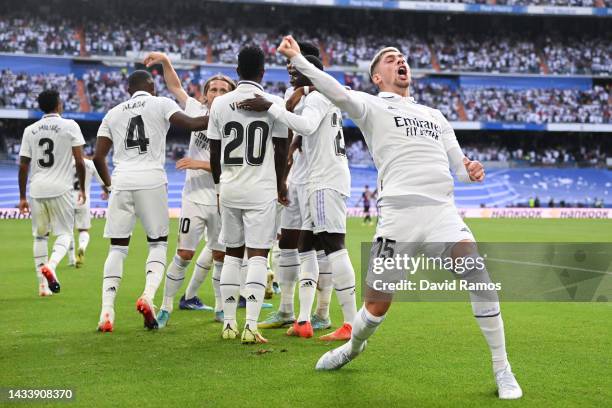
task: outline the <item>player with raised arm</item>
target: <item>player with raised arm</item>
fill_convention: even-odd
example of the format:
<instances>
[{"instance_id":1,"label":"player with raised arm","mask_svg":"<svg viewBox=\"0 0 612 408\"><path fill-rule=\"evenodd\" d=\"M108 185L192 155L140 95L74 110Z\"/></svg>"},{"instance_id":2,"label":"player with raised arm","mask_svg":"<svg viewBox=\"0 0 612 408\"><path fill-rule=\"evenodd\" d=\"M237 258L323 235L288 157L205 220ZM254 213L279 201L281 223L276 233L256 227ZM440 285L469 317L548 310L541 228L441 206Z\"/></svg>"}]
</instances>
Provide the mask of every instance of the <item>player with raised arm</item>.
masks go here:
<instances>
[{"instance_id":1,"label":"player with raised arm","mask_svg":"<svg viewBox=\"0 0 612 408\"><path fill-rule=\"evenodd\" d=\"M130 239L137 217L141 222L147 236L149 251L145 266L146 281L144 292L137 302L137 311L143 315L145 328L153 329L158 327L153 304L153 298L161 282L166 265L167 241L169 222L167 188L167 178L164 167L166 154L166 134L171 124L192 131L206 129L208 122L208 116L193 117L186 115L175 102L168 98L155 96L155 85L150 73L139 69L128 76L128 91L132 98L117 105L105 115L98 131L94 163L106 187L111 191L104 234L105 238L110 238L110 249L105 263L102 290L102 308L98 329L103 332L112 331L114 326L114 302L123 274L123 262L127 256ZM113 146L113 165L112 184L105 159Z\"/></svg>"},{"instance_id":2,"label":"player with raised arm","mask_svg":"<svg viewBox=\"0 0 612 408\"><path fill-rule=\"evenodd\" d=\"M302 147L302 136L294 133L290 130L291 144L289 150L287 178L289 204L282 209L281 220L281 232L279 242L280 254L277 266L276 277L281 289L279 309L268 316L264 321L259 323L260 328L281 328L292 325L295 321L294 308L295 287L298 281L300 266L300 256L298 250L298 242L302 228L308 209L308 175L309 169L307 156ZM316 285L317 293L317 309L310 319L314 330L323 330L331 327L329 312L330 297L333 289L327 256L323 250L319 250L316 257L319 273L319 279ZM289 75L291 87L285 93L286 108L291 112L302 112L304 92L309 92L301 81L306 78L299 75L288 60L287 69ZM315 45L308 43L300 43L300 47L303 54L319 57L319 50ZM311 269L317 267L310 264Z\"/></svg>"},{"instance_id":3,"label":"player with raised arm","mask_svg":"<svg viewBox=\"0 0 612 408\"><path fill-rule=\"evenodd\" d=\"M299 46L291 36L286 36L278 49L298 70L311 79L316 88L349 116L362 131L378 171L378 190L380 213L372 254L392 251L396 242L413 243L451 243L439 249L438 256L444 254L455 258L479 258L474 237L459 215L453 203L453 181L450 169L462 182L478 182L484 180L484 168L478 161L471 161L463 155L452 128L440 111L416 103L409 97L410 69L403 54L397 48L387 47L378 51L370 63L370 77L381 92L376 96L361 92L349 91L334 79L317 68L300 55ZM473 312L491 351L494 375L500 399L516 399L522 397L522 391L512 372L506 353L503 323L496 291L470 291ZM339 369L365 350L367 340L383 321L392 301L393 294L375 290L373 283L375 276L368 272L364 304L354 320L351 340L342 346L328 352L319 359L315 368L322 370ZM472 282L491 283L486 267L474 267L462 274L462 279Z\"/></svg>"},{"instance_id":4,"label":"player with raised arm","mask_svg":"<svg viewBox=\"0 0 612 408\"><path fill-rule=\"evenodd\" d=\"M210 142L211 165L214 181L218 189L222 226L221 236L227 249L221 276L221 291L224 304L224 320L222 334L223 339L233 339L239 335L236 318L236 312L241 283L240 271L246 245L248 268L245 286L246 310L246 321L242 335L242 344L268 342L258 330L257 323L265 292L267 272L267 256L276 236L276 202L286 203L285 170L287 158L287 127L262 113L248 112L237 108L238 102L258 94L282 104L282 98L265 93L260 83L264 74L264 54L260 47L248 46L240 50L237 71L240 78L236 90L216 98L211 108L208 135Z\"/></svg>"},{"instance_id":5,"label":"player with raised arm","mask_svg":"<svg viewBox=\"0 0 612 408\"><path fill-rule=\"evenodd\" d=\"M35 266L39 282L39 296L49 296L60 291L60 284L56 274L56 267L66 254L71 242L71 237L74 226L74 210L75 204L72 193L73 167L73 159L75 164L79 183L79 203L86 203L87 196L84 188L85 174L82 147L85 142L79 126L75 121L62 118L62 103L58 92L54 90L45 90L38 95L38 104L44 114L42 118L25 129L19 154L20 160L18 179L20 196L19 209L22 214L30 212L32 219L32 231L34 238L33 250ZM50 232L57 236L50 259L48 257L48 238ZM30 202L26 199L26 189L30 167L32 171L29 190Z\"/></svg>"},{"instance_id":6,"label":"player with raised arm","mask_svg":"<svg viewBox=\"0 0 612 408\"><path fill-rule=\"evenodd\" d=\"M196 263L194 271L185 294L180 298L179 307L185 310L212 310L209 306L203 304L197 295L200 285L204 282L214 259L213 284L215 296L215 306L216 320L222 320L223 311L220 290L220 278L225 248L219 241L221 221L217 206L217 198L210 168L209 142L206 130L192 132L187 156L178 161L176 165L177 169L186 170L186 177L183 193L179 226L179 240L176 253L166 272L163 303L157 316L159 328L165 327L172 311L174 298L181 286L185 276L185 271L193 258L198 245L206 232L206 245ZM207 115L215 98L234 90L236 86L233 80L223 75L215 75L209 78L203 86L200 100L190 97L183 88L179 78L168 57L164 53L154 52L146 56L144 62L149 67L158 64L162 64L165 81L169 91L175 96L179 104L189 116Z\"/></svg>"},{"instance_id":7,"label":"player with raised arm","mask_svg":"<svg viewBox=\"0 0 612 408\"><path fill-rule=\"evenodd\" d=\"M313 244L313 233L322 247L329 260L333 284L344 315L344 324L334 332L321 337L322 340L349 340L351 335L351 325L356 313L355 288L355 274L345 245L346 223L346 201L350 193L350 175L345 150L340 110L318 91L313 91L304 98L303 107L298 114L292 113L260 96L244 101L239 105L242 109L267 112L273 118L288 126L303 138L303 148L309 161L307 196L308 200L308 210L305 217L300 238L300 312L298 318L287 334L303 337L313 337L313 332L310 317L318 277L317 259ZM313 55L304 57L322 71L323 63ZM307 86L313 86L307 78L299 73L298 82Z\"/></svg>"},{"instance_id":8,"label":"player with raised arm","mask_svg":"<svg viewBox=\"0 0 612 408\"><path fill-rule=\"evenodd\" d=\"M68 254L70 260L69 264L74 265L78 268L83 266L85 259L85 253L90 240L89 230L91 227L91 217L90 206L91 200L88 200L84 203L79 203L80 187L78 176L75 169L73 192L75 204L74 225L78 232L78 247L75 255L75 243L74 234L71 234L71 242ZM98 174L92 159L84 158L85 170L85 189L87 197L90 197L91 186L91 182L94 176L103 188L102 199L107 201L109 192Z\"/></svg>"}]
</instances>

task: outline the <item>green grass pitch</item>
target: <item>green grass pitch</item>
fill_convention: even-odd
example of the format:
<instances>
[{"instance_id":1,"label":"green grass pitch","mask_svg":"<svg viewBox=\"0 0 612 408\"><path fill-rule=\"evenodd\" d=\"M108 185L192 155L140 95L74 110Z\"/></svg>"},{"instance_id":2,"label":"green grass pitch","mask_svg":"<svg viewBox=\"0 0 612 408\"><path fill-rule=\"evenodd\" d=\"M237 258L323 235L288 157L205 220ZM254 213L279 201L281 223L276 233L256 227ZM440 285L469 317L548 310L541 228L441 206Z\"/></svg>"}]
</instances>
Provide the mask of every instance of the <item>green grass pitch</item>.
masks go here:
<instances>
[{"instance_id":1,"label":"green grass pitch","mask_svg":"<svg viewBox=\"0 0 612 408\"><path fill-rule=\"evenodd\" d=\"M61 265L58 270L63 292L50 298L38 298L31 250L30 221L21 220L0 221L0 271L0 387L74 388L75 400L59 406L140 406L231 407L320 406L486 406L609 406L611 400L612 304L606 303L502 303L509 356L525 394L521 401L507 402L497 400L488 349L471 314L470 303L394 303L384 324L371 340L367 352L337 373L316 373L313 366L321 354L334 346L311 339L286 338L282 329L264 331L271 343L261 347L220 340L220 329L211 312L175 311L166 330L146 332L134 305L143 288L146 246L141 228L134 235L117 300L115 333L102 334L95 331L99 313L102 269L108 243L101 238L103 220L94 221L85 267L78 270ZM587 241L612 241L612 222L599 220L467 220L479 241ZM348 245L356 271L360 271L360 243L371 239L374 227L364 227L357 218L349 221ZM207 304L214 303L209 278L200 293ZM341 313L334 297L332 304L332 321L338 325ZM170 237L169 259L176 246L176 219ZM160 305L161 287L156 302ZM269 353L256 353L263 348Z\"/></svg>"}]
</instances>

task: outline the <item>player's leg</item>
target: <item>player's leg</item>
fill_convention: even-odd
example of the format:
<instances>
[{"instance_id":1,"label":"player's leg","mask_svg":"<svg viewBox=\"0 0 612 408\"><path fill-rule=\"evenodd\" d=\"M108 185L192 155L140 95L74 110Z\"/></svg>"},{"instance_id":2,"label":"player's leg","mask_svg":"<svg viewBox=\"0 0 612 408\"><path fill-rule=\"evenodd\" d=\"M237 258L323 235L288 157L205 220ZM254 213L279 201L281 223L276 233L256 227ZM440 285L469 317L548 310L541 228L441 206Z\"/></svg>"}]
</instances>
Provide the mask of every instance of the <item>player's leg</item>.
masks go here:
<instances>
[{"instance_id":1,"label":"player's leg","mask_svg":"<svg viewBox=\"0 0 612 408\"><path fill-rule=\"evenodd\" d=\"M213 266L214 266L212 278L212 284L214 293L215 301L214 312L215 310L215 321L218 322L223 323L224 316L223 307L223 300L220 287L221 275L224 262L225 252L225 247L220 243L218 238L219 245L223 247L223 251L219 250L212 250L213 260Z\"/></svg>"},{"instance_id":2,"label":"player's leg","mask_svg":"<svg viewBox=\"0 0 612 408\"><path fill-rule=\"evenodd\" d=\"M328 257L334 288L343 313L344 324L334 332L322 337L321 340L346 340L350 338L351 324L356 314L355 281L355 273L345 244L346 222L346 198L336 191L327 189L316 191L314 195L316 206L311 206L313 213L314 229L320 244Z\"/></svg>"},{"instance_id":3,"label":"player's leg","mask_svg":"<svg viewBox=\"0 0 612 408\"><path fill-rule=\"evenodd\" d=\"M68 262L68 266L76 266L76 250L75 243L74 234L75 233L71 234L71 239L69 247L67 253Z\"/></svg>"},{"instance_id":4,"label":"player's leg","mask_svg":"<svg viewBox=\"0 0 612 408\"><path fill-rule=\"evenodd\" d=\"M248 268L245 286L246 310L246 320L242 338L242 344L263 343L268 341L258 332L258 321L265 294L267 271L267 259L268 253L273 244L276 234L276 199L260 209L251 209L243 211L243 219L248 259Z\"/></svg>"},{"instance_id":5,"label":"player's leg","mask_svg":"<svg viewBox=\"0 0 612 408\"><path fill-rule=\"evenodd\" d=\"M244 226L242 220L242 210L221 205L221 237L226 250L220 277L220 290L223 301L223 307L224 317L222 333L222 339L235 339L239 334L236 318L237 303L239 298L241 281L240 277L243 255L244 257Z\"/></svg>"},{"instance_id":6,"label":"player's leg","mask_svg":"<svg viewBox=\"0 0 612 408\"><path fill-rule=\"evenodd\" d=\"M125 258L127 257L130 238L136 219L132 194L132 191L114 191L110 194L106 216L106 220L104 232L104 238L110 238L110 246L108 254L104 264L103 274L102 295L102 307L98 326L98 330L104 332L109 332L113 330L115 314L114 307L116 296L119 289L123 274L123 269Z\"/></svg>"},{"instance_id":7,"label":"player's leg","mask_svg":"<svg viewBox=\"0 0 612 408\"><path fill-rule=\"evenodd\" d=\"M197 204L187 200L183 200L182 204L178 235L179 235L177 250L172 260L167 267L164 288L162 305L157 315L158 327L163 329L167 324L173 309L173 305L174 299L184 281L185 273L195 253L195 250L203 235L205 225L204 220L201 215ZM182 304L184 299L180 299Z\"/></svg>"},{"instance_id":8,"label":"player's leg","mask_svg":"<svg viewBox=\"0 0 612 408\"><path fill-rule=\"evenodd\" d=\"M320 245L316 236L314 245L317 250L317 261L319 269L319 274L317 286L316 307L315 312L312 316L311 321L314 330L325 330L331 328L331 321L329 315L329 309L331 301L331 297L333 292L333 283L332 274L328 258L323 249Z\"/></svg>"},{"instance_id":9,"label":"player's leg","mask_svg":"<svg viewBox=\"0 0 612 408\"><path fill-rule=\"evenodd\" d=\"M276 272L276 278L281 288L279 309L271 314L267 319L259 323L259 327L264 328L281 328L291 324L295 321L294 310L294 304L295 286L298 280L299 266L299 259L297 245L300 231L295 229L286 229L282 228L281 234L278 244L280 251Z\"/></svg>"},{"instance_id":10,"label":"player's leg","mask_svg":"<svg viewBox=\"0 0 612 408\"><path fill-rule=\"evenodd\" d=\"M522 391L512 372L506 351L504 327L501 312L498 295L495 290L475 290L470 292L470 299L473 313L491 352L493 370L498 389L499 399L516 399L522 397ZM432 223L430 232L427 237L427 242L438 243L449 243L450 248L450 255L454 258L472 259L472 261L464 261L463 265L473 265L474 267L456 274L457 277L470 283L491 284L491 280L488 272L480 257L475 240L471 232L459 215L453 204L441 206L437 214L437 222Z\"/></svg>"},{"instance_id":11,"label":"player's leg","mask_svg":"<svg viewBox=\"0 0 612 408\"><path fill-rule=\"evenodd\" d=\"M85 205L77 208L75 212L75 227L78 231L78 245L75 262L78 269L84 264L86 251L89 243L90 237L89 230L91 227L91 217L89 205Z\"/></svg>"},{"instance_id":12,"label":"player's leg","mask_svg":"<svg viewBox=\"0 0 612 408\"><path fill-rule=\"evenodd\" d=\"M74 202L72 192L69 191L60 196L45 200L49 218L49 224L53 234L57 236L53 246L52 252L48 262L41 268L41 272L45 277L49 285L50 290L55 293L60 292L60 287L56 272L57 266L66 254L70 245L72 239L74 226Z\"/></svg>"},{"instance_id":13,"label":"player's leg","mask_svg":"<svg viewBox=\"0 0 612 408\"><path fill-rule=\"evenodd\" d=\"M154 329L158 328L153 302L156 293L162 281L167 262L167 239L169 232L169 222L167 192L167 186L163 185L154 189L133 191L135 214L141 221L146 234L149 249L145 267L145 287L142 295L137 302L137 311L143 315L145 328Z\"/></svg>"},{"instance_id":14,"label":"player's leg","mask_svg":"<svg viewBox=\"0 0 612 408\"><path fill-rule=\"evenodd\" d=\"M33 246L33 255L35 268L38 280L39 294L41 297L50 296L54 293L49 290L47 281L41 272L41 268L48 262L48 248L49 226L49 218L44 203L32 197L30 204L32 224Z\"/></svg>"},{"instance_id":15,"label":"player's leg","mask_svg":"<svg viewBox=\"0 0 612 408\"><path fill-rule=\"evenodd\" d=\"M208 310L213 310L213 308L203 304L197 295L200 288L204 282L214 264L214 251L221 252L221 261L225 247L218 242L220 231L220 217L216 206L210 206L198 205L201 211L202 219L206 226L207 235L206 246L202 252L196 263L193 273L180 306L183 309ZM219 254L216 258L219 259Z\"/></svg>"}]
</instances>

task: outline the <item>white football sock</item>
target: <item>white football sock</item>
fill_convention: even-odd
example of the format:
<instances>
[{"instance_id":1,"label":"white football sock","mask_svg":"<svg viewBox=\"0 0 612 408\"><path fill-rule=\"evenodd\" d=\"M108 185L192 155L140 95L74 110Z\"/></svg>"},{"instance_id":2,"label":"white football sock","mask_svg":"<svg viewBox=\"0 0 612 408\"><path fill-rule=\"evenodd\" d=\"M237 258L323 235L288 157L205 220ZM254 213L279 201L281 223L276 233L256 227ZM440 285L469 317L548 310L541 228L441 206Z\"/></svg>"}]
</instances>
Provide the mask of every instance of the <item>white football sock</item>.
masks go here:
<instances>
[{"instance_id":1,"label":"white football sock","mask_svg":"<svg viewBox=\"0 0 612 408\"><path fill-rule=\"evenodd\" d=\"M268 269L267 268L267 258L259 256L254 256L249 259L248 264L248 270L245 287L246 309L246 325L248 325L251 330L257 330L257 323L261 309L265 293Z\"/></svg>"},{"instance_id":2,"label":"white football sock","mask_svg":"<svg viewBox=\"0 0 612 408\"><path fill-rule=\"evenodd\" d=\"M46 280L40 271L40 267L48 262L48 236L44 236L42 237L35 237L33 244L33 252L35 268L39 283L39 284L46 284Z\"/></svg>"},{"instance_id":3,"label":"white football sock","mask_svg":"<svg viewBox=\"0 0 612 408\"><path fill-rule=\"evenodd\" d=\"M55 271L56 268L66 254L70 246L71 242L71 234L62 234L57 237L55 241L51 255L47 264Z\"/></svg>"},{"instance_id":4,"label":"white football sock","mask_svg":"<svg viewBox=\"0 0 612 408\"><path fill-rule=\"evenodd\" d=\"M185 293L185 299L190 299L197 296L199 289L207 277L212 265L213 260L212 251L209 247L205 247L196 261L194 271L191 278Z\"/></svg>"},{"instance_id":5,"label":"white football sock","mask_svg":"<svg viewBox=\"0 0 612 408\"><path fill-rule=\"evenodd\" d=\"M164 288L163 302L161 308L161 309L169 312L173 312L173 304L174 298L183 283L186 269L191 261L189 260L185 260L176 253L166 272L166 278Z\"/></svg>"},{"instance_id":6,"label":"white football sock","mask_svg":"<svg viewBox=\"0 0 612 408\"><path fill-rule=\"evenodd\" d=\"M220 290L223 301L224 321L224 328L228 322L234 327L236 327L236 313L241 283L241 275L242 259L236 257L230 256L226 254L223 265L220 280Z\"/></svg>"},{"instance_id":7,"label":"white football sock","mask_svg":"<svg viewBox=\"0 0 612 408\"><path fill-rule=\"evenodd\" d=\"M355 274L346 248L327 255L332 273L333 284L336 292L337 297L342 309L345 323L351 323L355 317L356 313L355 278Z\"/></svg>"},{"instance_id":8,"label":"white football sock","mask_svg":"<svg viewBox=\"0 0 612 408\"><path fill-rule=\"evenodd\" d=\"M223 262L218 261L214 261L214 267L212 279L212 284L214 292L215 300L215 312L223 311L223 299L221 293L220 284L220 280L223 266Z\"/></svg>"},{"instance_id":9,"label":"white football sock","mask_svg":"<svg viewBox=\"0 0 612 408\"><path fill-rule=\"evenodd\" d=\"M157 242L148 242L149 252L145 268L146 278L143 296L153 303L154 297L163 277L166 266L167 252L167 242L161 241Z\"/></svg>"},{"instance_id":10,"label":"white football sock","mask_svg":"<svg viewBox=\"0 0 612 408\"><path fill-rule=\"evenodd\" d=\"M317 257L319 269L319 275L317 287L317 296L316 315L323 319L327 319L329 316L329 309L333 288L333 284L332 275L328 259L323 250L317 252Z\"/></svg>"},{"instance_id":11,"label":"white football sock","mask_svg":"<svg viewBox=\"0 0 612 408\"><path fill-rule=\"evenodd\" d=\"M273 246L270 251L269 261L269 265L273 275L275 279L273 280L278 283L279 263L281 254L281 250L279 246L279 241L275 239Z\"/></svg>"},{"instance_id":12,"label":"white football sock","mask_svg":"<svg viewBox=\"0 0 612 408\"><path fill-rule=\"evenodd\" d=\"M300 262L299 291L300 309L298 318L298 322L309 321L314 300L319 271L315 251L310 251L299 254Z\"/></svg>"},{"instance_id":13,"label":"white football sock","mask_svg":"<svg viewBox=\"0 0 612 408\"><path fill-rule=\"evenodd\" d=\"M111 245L104 266L102 292L102 307L101 320L107 312L111 313L114 309L115 298L119 289L123 273L123 265L128 253L128 246Z\"/></svg>"},{"instance_id":14,"label":"white football sock","mask_svg":"<svg viewBox=\"0 0 612 408\"><path fill-rule=\"evenodd\" d=\"M88 231L80 231L78 241L79 239L79 249L82 249L84 253L85 252L89 243L90 237L90 235Z\"/></svg>"},{"instance_id":15,"label":"white football sock","mask_svg":"<svg viewBox=\"0 0 612 408\"><path fill-rule=\"evenodd\" d=\"M76 263L75 244L74 235L70 235L71 239L69 247L67 252L69 264L73 265Z\"/></svg>"},{"instance_id":16,"label":"white football sock","mask_svg":"<svg viewBox=\"0 0 612 408\"><path fill-rule=\"evenodd\" d=\"M352 352L357 353L359 352L363 344L376 330L385 318L385 315L381 316L374 316L368 311L364 305L359 311L352 322L352 331L350 343Z\"/></svg>"},{"instance_id":17,"label":"white football sock","mask_svg":"<svg viewBox=\"0 0 612 408\"><path fill-rule=\"evenodd\" d=\"M248 270L248 259L245 250L245 255L241 262L240 275L240 291L239 295L243 297L245 297L245 286Z\"/></svg>"},{"instance_id":18,"label":"white football sock","mask_svg":"<svg viewBox=\"0 0 612 408\"><path fill-rule=\"evenodd\" d=\"M504 326L498 302L487 302L475 301L477 295L470 293L472 300L472 308L478 324L491 351L493 369L495 373L505 368L508 364L505 342Z\"/></svg>"},{"instance_id":19,"label":"white football sock","mask_svg":"<svg viewBox=\"0 0 612 408\"><path fill-rule=\"evenodd\" d=\"M300 263L298 251L297 249L281 249L279 257L278 264L276 271L276 277L280 287L281 291L279 311L282 313L293 316L294 314L294 303L295 287L298 280Z\"/></svg>"}]
</instances>

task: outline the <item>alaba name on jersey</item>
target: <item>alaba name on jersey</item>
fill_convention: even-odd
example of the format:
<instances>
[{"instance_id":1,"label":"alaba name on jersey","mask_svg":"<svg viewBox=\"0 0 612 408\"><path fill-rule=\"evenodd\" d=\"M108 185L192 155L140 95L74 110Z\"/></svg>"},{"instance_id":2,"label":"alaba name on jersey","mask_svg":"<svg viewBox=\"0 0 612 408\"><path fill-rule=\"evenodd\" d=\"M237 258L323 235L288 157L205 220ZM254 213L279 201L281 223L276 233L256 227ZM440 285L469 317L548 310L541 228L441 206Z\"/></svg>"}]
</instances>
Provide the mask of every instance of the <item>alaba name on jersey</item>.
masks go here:
<instances>
[{"instance_id":1,"label":"alaba name on jersey","mask_svg":"<svg viewBox=\"0 0 612 408\"><path fill-rule=\"evenodd\" d=\"M290 183L294 185L304 185L308 184L308 171L309 167L308 162L308 158L304 150L305 149L297 150L293 154L293 162L287 178L287 183ZM303 108L303 102L304 98L302 97L294 109L294 113L300 114ZM293 95L294 89L293 87L289 87L286 91L284 97L285 102ZM294 138L299 135L294 133Z\"/></svg>"},{"instance_id":2,"label":"alaba name on jersey","mask_svg":"<svg viewBox=\"0 0 612 408\"><path fill-rule=\"evenodd\" d=\"M308 190L311 194L314 190L333 189L346 196L350 196L350 173L346 155L342 124L341 111L319 92L315 91L305 97L300 110L295 112L296 116L301 116L301 120L287 112L282 106L274 106L270 108L269 112L272 117L277 118L295 131L304 133L311 132L302 136L302 144L305 155L308 159Z\"/></svg>"},{"instance_id":3,"label":"alaba name on jersey","mask_svg":"<svg viewBox=\"0 0 612 408\"><path fill-rule=\"evenodd\" d=\"M194 170L188 169L186 172L186 178L183 190L183 197L195 203L206 205L217 205L216 195L213 178L210 172L203 170ZM200 161L210 161L209 141L207 135L207 130L191 132L190 141L188 151L188 157ZM185 113L190 116L195 117L208 115L209 112L208 107L190 96L185 103Z\"/></svg>"},{"instance_id":4,"label":"alaba name on jersey","mask_svg":"<svg viewBox=\"0 0 612 408\"><path fill-rule=\"evenodd\" d=\"M59 114L46 114L39 120L25 129L19 155L31 158L31 173L29 195L34 198L47 198L59 196L71 190L74 170L72 147L81 146L85 144L84 138L78 125L75 121L62 118Z\"/></svg>"},{"instance_id":5,"label":"alaba name on jersey","mask_svg":"<svg viewBox=\"0 0 612 408\"><path fill-rule=\"evenodd\" d=\"M389 196L402 196L411 195L422 196L438 202L453 202L453 180L450 173L447 152L454 147L459 147L453 130L440 111L417 103L411 98L402 97L393 93L381 92L378 96L352 91L354 96L362 99L366 109L361 118L352 118L362 131L378 171L378 198Z\"/></svg>"},{"instance_id":6,"label":"alaba name on jersey","mask_svg":"<svg viewBox=\"0 0 612 408\"><path fill-rule=\"evenodd\" d=\"M282 98L265 93L261 85L251 81L241 81L235 90L215 98L211 107L208 131L208 139L221 140L221 159L222 171L220 183L220 200L225 206L244 209L258 208L277 198L277 186L272 138L287 138L287 127L272 118L265 112L246 111L235 107L240 101L251 98L258 93L274 103L283 104Z\"/></svg>"},{"instance_id":7,"label":"alaba name on jersey","mask_svg":"<svg viewBox=\"0 0 612 408\"><path fill-rule=\"evenodd\" d=\"M90 208L90 195L92 178L95 177L102 186L103 182L98 174L93 161L88 159L84 159L85 169L85 191L87 198L85 203L78 206ZM75 202L77 202L78 196L79 190L80 192L78 177L76 173L76 169L74 169L73 188L74 192ZM74 159L73 161L73 167L74 165Z\"/></svg>"},{"instance_id":8,"label":"alaba name on jersey","mask_svg":"<svg viewBox=\"0 0 612 408\"><path fill-rule=\"evenodd\" d=\"M168 183L164 167L166 151L166 135L170 125L169 118L175 113L181 110L179 106L169 98L153 96L145 91L139 91L134 93L130 99L117 105L106 114L101 123L97 136L110 138L113 143L113 162L112 185L115 190L129 190L152 189Z\"/></svg>"}]
</instances>

